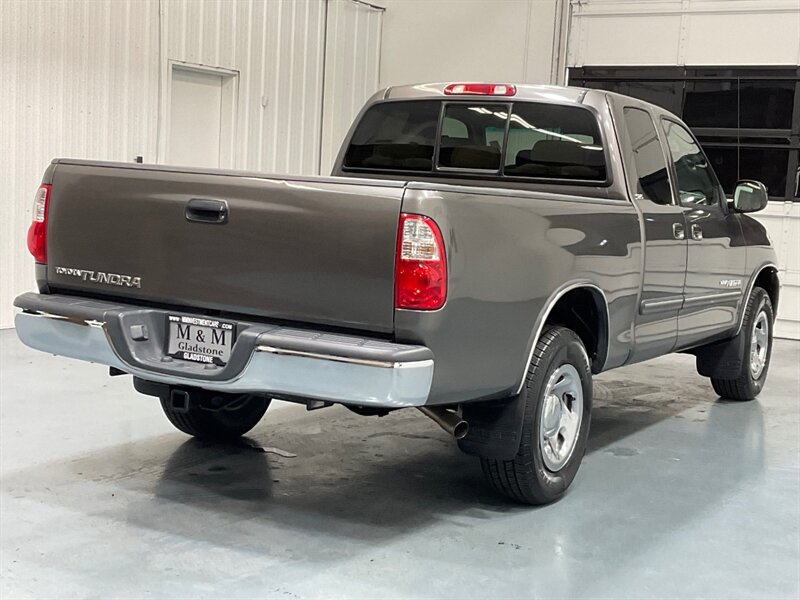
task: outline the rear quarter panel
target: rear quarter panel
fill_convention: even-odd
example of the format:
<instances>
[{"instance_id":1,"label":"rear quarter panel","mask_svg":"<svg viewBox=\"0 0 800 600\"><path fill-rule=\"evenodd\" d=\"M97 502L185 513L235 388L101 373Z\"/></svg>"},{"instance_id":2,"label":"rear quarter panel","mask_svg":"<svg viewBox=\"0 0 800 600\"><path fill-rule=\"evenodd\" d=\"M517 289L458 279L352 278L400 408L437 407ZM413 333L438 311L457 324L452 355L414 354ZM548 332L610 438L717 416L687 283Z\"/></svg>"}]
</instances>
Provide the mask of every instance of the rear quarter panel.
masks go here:
<instances>
[{"instance_id":1,"label":"rear quarter panel","mask_svg":"<svg viewBox=\"0 0 800 600\"><path fill-rule=\"evenodd\" d=\"M441 310L430 312L395 310L395 333L398 341L425 344L435 353L436 365L430 403L449 403L506 396L515 393L526 369L537 328L537 320L550 299L571 283L590 282L604 290L610 315L608 352L605 368L622 365L630 352L632 324L639 295L641 248L638 215L628 200L594 200L583 197L505 190L478 190L474 188L417 184L407 187L403 202L403 212L429 215L440 225L446 246L449 285L447 302Z\"/></svg>"}]
</instances>

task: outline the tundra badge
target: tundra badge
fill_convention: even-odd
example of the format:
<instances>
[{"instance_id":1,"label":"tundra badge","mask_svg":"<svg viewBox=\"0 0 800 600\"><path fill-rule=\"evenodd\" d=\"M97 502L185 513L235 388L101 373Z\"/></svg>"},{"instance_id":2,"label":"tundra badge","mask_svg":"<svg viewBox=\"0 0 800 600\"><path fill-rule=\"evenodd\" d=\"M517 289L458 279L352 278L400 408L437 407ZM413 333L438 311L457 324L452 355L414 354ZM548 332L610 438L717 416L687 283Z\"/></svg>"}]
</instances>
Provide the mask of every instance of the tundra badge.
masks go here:
<instances>
[{"instance_id":1,"label":"tundra badge","mask_svg":"<svg viewBox=\"0 0 800 600\"><path fill-rule=\"evenodd\" d=\"M141 288L141 276L136 276L126 275L74 268L62 267L55 267L56 275L65 275L79 278L85 281L100 284L107 284L134 288Z\"/></svg>"}]
</instances>

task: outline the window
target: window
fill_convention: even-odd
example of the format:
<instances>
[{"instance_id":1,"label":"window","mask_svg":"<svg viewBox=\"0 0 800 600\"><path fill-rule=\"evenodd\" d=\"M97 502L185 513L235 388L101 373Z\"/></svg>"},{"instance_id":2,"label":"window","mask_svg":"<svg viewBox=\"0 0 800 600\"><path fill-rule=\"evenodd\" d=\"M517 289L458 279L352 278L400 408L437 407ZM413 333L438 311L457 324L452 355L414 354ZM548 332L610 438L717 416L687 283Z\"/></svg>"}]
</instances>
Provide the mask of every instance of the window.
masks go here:
<instances>
[{"instance_id":1,"label":"window","mask_svg":"<svg viewBox=\"0 0 800 600\"><path fill-rule=\"evenodd\" d=\"M462 121L449 117L444 117L442 125L442 135L447 136L452 138L467 139L469 135L466 125Z\"/></svg>"},{"instance_id":2,"label":"window","mask_svg":"<svg viewBox=\"0 0 800 600\"><path fill-rule=\"evenodd\" d=\"M755 179L763 183L767 188L769 197L783 197L786 189L787 165L791 153L787 150L773 148L743 147L716 147L708 144L706 151L710 161L726 193L732 194L738 180L743 179Z\"/></svg>"},{"instance_id":3,"label":"window","mask_svg":"<svg viewBox=\"0 0 800 600\"><path fill-rule=\"evenodd\" d=\"M741 128L746 129L790 129L792 125L792 116L795 83L788 80L782 81L731 79L713 79L687 83L683 113L683 120L692 127Z\"/></svg>"},{"instance_id":4,"label":"window","mask_svg":"<svg viewBox=\"0 0 800 600\"><path fill-rule=\"evenodd\" d=\"M738 123L738 91L736 79L732 80L718 80L691 82L687 84L682 115L683 120L692 127L736 128Z\"/></svg>"},{"instance_id":5,"label":"window","mask_svg":"<svg viewBox=\"0 0 800 600\"><path fill-rule=\"evenodd\" d=\"M646 111L639 109L626 107L623 110L628 139L633 153L637 178L637 191L646 198L657 204L667 205L672 203L672 198L667 169L667 164L652 119Z\"/></svg>"},{"instance_id":6,"label":"window","mask_svg":"<svg viewBox=\"0 0 800 600\"><path fill-rule=\"evenodd\" d=\"M604 149L596 118L587 110L581 108L537 103L519 103L514 105L510 121L504 174L508 176L600 181L606 180L606 171Z\"/></svg>"},{"instance_id":7,"label":"window","mask_svg":"<svg viewBox=\"0 0 800 600\"><path fill-rule=\"evenodd\" d=\"M794 193L793 197L796 199L800 199L800 156L800 152L793 152L793 163L790 169L790 174L793 178L794 183L792 187L794 188Z\"/></svg>"},{"instance_id":8,"label":"window","mask_svg":"<svg viewBox=\"0 0 800 600\"><path fill-rule=\"evenodd\" d=\"M424 172L432 170L436 132L439 118L440 101L408 101L406 102L389 102L375 105L365 114L353 136L345 156L344 163L345 168Z\"/></svg>"},{"instance_id":9,"label":"window","mask_svg":"<svg viewBox=\"0 0 800 600\"><path fill-rule=\"evenodd\" d=\"M446 105L438 158L438 166L446 168L499 171L506 121L508 117L508 104L474 104L452 103ZM450 132L466 130L467 136L449 136Z\"/></svg>"},{"instance_id":10,"label":"window","mask_svg":"<svg viewBox=\"0 0 800 600\"><path fill-rule=\"evenodd\" d=\"M587 108L530 102L498 102L495 98L485 102L471 100L467 101L416 100L378 103L369 109L358 124L344 157L343 170L413 172L457 176L535 178L604 184L607 178L604 146L596 116Z\"/></svg>"},{"instance_id":11,"label":"window","mask_svg":"<svg viewBox=\"0 0 800 600\"><path fill-rule=\"evenodd\" d=\"M778 200L800 199L800 101L800 67L753 66L747 67L604 67L570 68L570 84L613 91L635 97L663 107L682 118L700 141L726 193L732 195L737 179L751 178L763 182L767 187L770 198Z\"/></svg>"},{"instance_id":12,"label":"window","mask_svg":"<svg viewBox=\"0 0 800 600\"><path fill-rule=\"evenodd\" d=\"M718 204L718 187L715 178L703 153L692 137L689 131L674 121L662 120L663 125L675 172L681 205L703 205L712 206Z\"/></svg>"}]
</instances>

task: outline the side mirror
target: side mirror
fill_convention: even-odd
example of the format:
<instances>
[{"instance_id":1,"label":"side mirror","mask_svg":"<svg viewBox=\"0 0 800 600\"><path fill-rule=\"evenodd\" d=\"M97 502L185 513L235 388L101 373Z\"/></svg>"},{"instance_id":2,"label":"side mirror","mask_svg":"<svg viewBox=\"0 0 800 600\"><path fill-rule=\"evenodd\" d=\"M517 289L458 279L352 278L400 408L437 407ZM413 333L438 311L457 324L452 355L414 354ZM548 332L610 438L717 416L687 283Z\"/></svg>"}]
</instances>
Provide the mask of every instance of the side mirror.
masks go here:
<instances>
[{"instance_id":1,"label":"side mirror","mask_svg":"<svg viewBox=\"0 0 800 600\"><path fill-rule=\"evenodd\" d=\"M740 180L737 183L734 193L733 204L733 208L736 212L747 213L760 211L766 207L768 202L768 196L766 187L760 182L753 180Z\"/></svg>"}]
</instances>

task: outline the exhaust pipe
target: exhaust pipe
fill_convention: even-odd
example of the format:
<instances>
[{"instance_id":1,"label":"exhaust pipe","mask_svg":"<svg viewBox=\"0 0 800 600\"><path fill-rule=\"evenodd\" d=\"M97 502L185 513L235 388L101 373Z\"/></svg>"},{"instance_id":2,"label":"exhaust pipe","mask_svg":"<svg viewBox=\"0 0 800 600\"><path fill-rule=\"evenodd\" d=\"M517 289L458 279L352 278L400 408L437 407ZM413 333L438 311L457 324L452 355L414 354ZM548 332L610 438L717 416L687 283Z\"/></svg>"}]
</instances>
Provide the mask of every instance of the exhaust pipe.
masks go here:
<instances>
[{"instance_id":1,"label":"exhaust pipe","mask_svg":"<svg viewBox=\"0 0 800 600\"><path fill-rule=\"evenodd\" d=\"M468 423L464 420L454 411L440 407L430 407L422 406L417 409L435 422L445 431L453 436L457 440L463 439L467 434L469 429Z\"/></svg>"}]
</instances>

